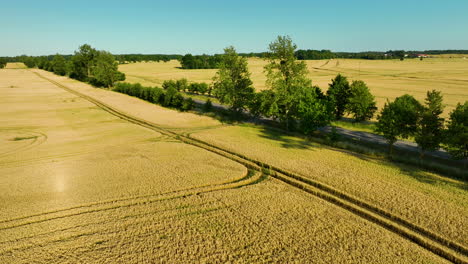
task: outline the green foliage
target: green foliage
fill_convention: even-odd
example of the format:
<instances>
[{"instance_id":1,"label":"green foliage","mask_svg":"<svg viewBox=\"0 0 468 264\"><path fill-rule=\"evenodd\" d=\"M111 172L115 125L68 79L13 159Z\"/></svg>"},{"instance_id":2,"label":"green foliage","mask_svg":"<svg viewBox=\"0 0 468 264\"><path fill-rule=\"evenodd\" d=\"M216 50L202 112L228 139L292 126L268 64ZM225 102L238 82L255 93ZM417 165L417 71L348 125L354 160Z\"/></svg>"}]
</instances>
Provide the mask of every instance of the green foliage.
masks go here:
<instances>
[{"instance_id":1,"label":"green foliage","mask_svg":"<svg viewBox=\"0 0 468 264\"><path fill-rule=\"evenodd\" d=\"M317 92L318 87L314 87L311 89L304 89L302 94L299 100L298 109L298 115L300 123L300 127L301 131L305 134L309 134L317 129L317 128L322 127L328 124L332 121L334 117L333 112L333 108L331 104L328 100L319 98L319 94Z\"/></svg>"},{"instance_id":2,"label":"green foliage","mask_svg":"<svg viewBox=\"0 0 468 264\"><path fill-rule=\"evenodd\" d=\"M145 87L138 83L134 84L126 83L117 83L114 88L114 91L130 95L153 103L162 105L168 107L173 107L181 110L186 111L193 109L195 105L194 101L190 98L184 99L183 95L179 92L173 87L171 87L166 90L164 90L158 87Z\"/></svg>"},{"instance_id":3,"label":"green foliage","mask_svg":"<svg viewBox=\"0 0 468 264\"><path fill-rule=\"evenodd\" d=\"M443 113L444 106L443 103L443 98L440 91L434 91L427 92L427 96L425 100L425 104L421 112L417 127L417 132L415 136L415 140L418 145L421 149L421 158L425 151L433 151L438 149L443 139L444 119L439 116Z\"/></svg>"},{"instance_id":4,"label":"green foliage","mask_svg":"<svg viewBox=\"0 0 468 264\"><path fill-rule=\"evenodd\" d=\"M165 80L162 85L162 87L165 91L166 90L172 87L172 88L177 89L176 86L176 82L173 80Z\"/></svg>"},{"instance_id":5,"label":"green foliage","mask_svg":"<svg viewBox=\"0 0 468 264\"><path fill-rule=\"evenodd\" d=\"M368 120L372 118L377 109L376 105L375 98L371 93L365 82L358 80L354 80L350 86L350 95L348 104L346 106L346 111L351 114L352 114L354 119L358 122Z\"/></svg>"},{"instance_id":6,"label":"green foliage","mask_svg":"<svg viewBox=\"0 0 468 264\"><path fill-rule=\"evenodd\" d=\"M188 86L187 91L193 93L204 94L208 91L209 87L207 83L203 83L203 82L201 83L192 83L189 85Z\"/></svg>"},{"instance_id":7,"label":"green foliage","mask_svg":"<svg viewBox=\"0 0 468 264\"><path fill-rule=\"evenodd\" d=\"M465 101L464 104L457 104L457 107L450 113L450 117L448 123L445 138L445 145L447 150L454 158L461 159L468 159L468 101ZM466 168L466 161L465 166Z\"/></svg>"},{"instance_id":8,"label":"green foliage","mask_svg":"<svg viewBox=\"0 0 468 264\"><path fill-rule=\"evenodd\" d=\"M91 76L91 69L96 63L96 57L98 56L98 52L88 44L83 44L85 45L80 46L78 51L75 51L75 55L71 58L72 64L72 70L69 77L82 81L89 81L89 77Z\"/></svg>"},{"instance_id":9,"label":"green foliage","mask_svg":"<svg viewBox=\"0 0 468 264\"><path fill-rule=\"evenodd\" d=\"M250 101L248 107L250 114L256 117L262 116L267 117L277 117L275 116L278 112L278 107L276 103L275 93L271 90L263 90L263 91L256 93Z\"/></svg>"},{"instance_id":10,"label":"green foliage","mask_svg":"<svg viewBox=\"0 0 468 264\"><path fill-rule=\"evenodd\" d=\"M212 101L209 99L208 99L203 106L203 112L211 112L213 109Z\"/></svg>"},{"instance_id":11,"label":"green foliage","mask_svg":"<svg viewBox=\"0 0 468 264\"><path fill-rule=\"evenodd\" d=\"M184 91L186 90L188 86L188 82L187 79L183 78L178 80L175 82L175 87L177 90L178 91Z\"/></svg>"},{"instance_id":12,"label":"green foliage","mask_svg":"<svg viewBox=\"0 0 468 264\"><path fill-rule=\"evenodd\" d=\"M344 114L350 98L352 94L351 93L351 88L348 81L346 77L340 74L338 74L332 81L327 92L327 94L331 101L334 105L335 111L334 109L336 119L340 119Z\"/></svg>"},{"instance_id":13,"label":"green foliage","mask_svg":"<svg viewBox=\"0 0 468 264\"><path fill-rule=\"evenodd\" d=\"M91 75L88 76L90 82L97 86L112 87L115 82L125 80L125 75L118 71L118 64L115 60L112 54L106 51L97 51L97 55L94 64L91 69Z\"/></svg>"},{"instance_id":14,"label":"green foliage","mask_svg":"<svg viewBox=\"0 0 468 264\"><path fill-rule=\"evenodd\" d=\"M7 62L7 60L3 58L0 58L0 69L4 68L6 66Z\"/></svg>"},{"instance_id":15,"label":"green foliage","mask_svg":"<svg viewBox=\"0 0 468 264\"><path fill-rule=\"evenodd\" d=\"M118 64L112 54L106 51L98 51L87 44L80 46L78 52L77 50L71 59L70 70L70 77L82 81L87 81L94 85L99 86L109 87L113 86L116 82L125 80L125 75L118 71Z\"/></svg>"},{"instance_id":16,"label":"green foliage","mask_svg":"<svg viewBox=\"0 0 468 264\"><path fill-rule=\"evenodd\" d=\"M178 92L175 87L169 87L166 91L164 99L163 106L171 106L172 104L173 99Z\"/></svg>"},{"instance_id":17,"label":"green foliage","mask_svg":"<svg viewBox=\"0 0 468 264\"><path fill-rule=\"evenodd\" d=\"M268 63L265 67L267 79L267 85L274 94L274 102L271 103L270 111L276 111L270 115L277 116L281 122L285 124L287 130L297 114L297 110L298 101L304 89L312 88L312 83L306 76L308 72L305 62L297 62L294 52L295 52L296 46L288 36L279 36L276 40L269 45L269 52L267 56Z\"/></svg>"},{"instance_id":18,"label":"green foliage","mask_svg":"<svg viewBox=\"0 0 468 264\"><path fill-rule=\"evenodd\" d=\"M421 104L413 97L407 94L400 97L396 98L394 102L387 102L381 112L378 116L375 131L382 134L389 144L391 154L393 145L396 141L397 137L406 138L415 134L417 130L417 124L420 112L422 108Z\"/></svg>"},{"instance_id":19,"label":"green foliage","mask_svg":"<svg viewBox=\"0 0 468 264\"><path fill-rule=\"evenodd\" d=\"M295 54L298 60L315 60L328 59L332 59L336 57L336 54L335 54L329 50L312 50L308 49L310 50L296 50Z\"/></svg>"},{"instance_id":20,"label":"green foliage","mask_svg":"<svg viewBox=\"0 0 468 264\"><path fill-rule=\"evenodd\" d=\"M222 60L221 56L219 55L215 55L211 56L207 55L201 55L195 56L191 54L187 54L180 59L182 69L213 69L218 68L219 64Z\"/></svg>"},{"instance_id":21,"label":"green foliage","mask_svg":"<svg viewBox=\"0 0 468 264\"><path fill-rule=\"evenodd\" d=\"M213 79L214 83L213 85L215 96L219 99L221 103L229 105L232 111L237 112L241 112L247 105L254 93L254 89L252 86L252 82L250 79L250 74L248 70L247 59L239 56L232 46L225 49L225 52L219 65L219 69Z\"/></svg>"},{"instance_id":22,"label":"green foliage","mask_svg":"<svg viewBox=\"0 0 468 264\"><path fill-rule=\"evenodd\" d=\"M184 100L182 104L181 110L186 111L192 110L195 106L195 103L192 98L188 98Z\"/></svg>"},{"instance_id":23,"label":"green foliage","mask_svg":"<svg viewBox=\"0 0 468 264\"><path fill-rule=\"evenodd\" d=\"M52 65L53 71L55 74L63 76L67 74L67 63L65 59L62 55L57 54L54 57L53 61L52 59Z\"/></svg>"}]
</instances>

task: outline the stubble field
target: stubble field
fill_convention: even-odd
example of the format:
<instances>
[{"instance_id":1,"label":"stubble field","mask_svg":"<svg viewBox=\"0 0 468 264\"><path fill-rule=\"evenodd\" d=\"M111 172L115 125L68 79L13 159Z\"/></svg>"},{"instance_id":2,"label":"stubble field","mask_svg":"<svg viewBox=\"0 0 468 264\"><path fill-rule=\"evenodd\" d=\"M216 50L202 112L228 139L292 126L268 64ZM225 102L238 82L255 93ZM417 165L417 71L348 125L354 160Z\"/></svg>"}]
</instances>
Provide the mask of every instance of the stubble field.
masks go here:
<instances>
[{"instance_id":1,"label":"stubble field","mask_svg":"<svg viewBox=\"0 0 468 264\"><path fill-rule=\"evenodd\" d=\"M216 262L385 263L447 263L444 259L405 238L334 204L260 173L247 170L243 164L169 136L121 119L86 100L57 86L53 82L91 97L130 115L146 120L163 129L191 136L277 165L339 188L349 186L350 193L418 223L438 233L445 232L449 239L466 245L466 184L415 171L420 180L395 166L357 157L291 138L278 139L275 135L262 134L256 127L227 126L207 117L165 109L122 94L93 88L85 84L38 70L0 70L0 141L0 263L97 263ZM445 211L430 214L429 202ZM412 218L417 203L421 203L421 216ZM377 192L381 188L388 188L382 195ZM349 167L350 162L357 164L355 168ZM411 200L416 189L416 200Z\"/></svg>"},{"instance_id":2,"label":"stubble field","mask_svg":"<svg viewBox=\"0 0 468 264\"><path fill-rule=\"evenodd\" d=\"M375 96L379 108L383 107L387 99L391 100L406 93L410 94L422 102L426 96L426 92L434 89L442 91L444 98L444 102L447 106L444 116L448 116L449 112L453 110L457 103L468 101L468 58L428 58L421 61L417 59L408 59L403 61L395 60L359 60L349 59L315 60L305 61L309 70L309 76L314 85L318 85L322 90L326 91L331 80L339 73L343 74L351 80L362 80L366 82ZM169 62L146 62L120 65L118 69L126 73L128 82L138 82L148 86L161 85L164 80L186 78L191 82L210 82L216 71L211 69L182 70L178 61L173 60ZM249 68L254 86L256 90L266 89L265 84L266 78L263 72L263 68L266 63L263 59L249 58Z\"/></svg>"}]
</instances>

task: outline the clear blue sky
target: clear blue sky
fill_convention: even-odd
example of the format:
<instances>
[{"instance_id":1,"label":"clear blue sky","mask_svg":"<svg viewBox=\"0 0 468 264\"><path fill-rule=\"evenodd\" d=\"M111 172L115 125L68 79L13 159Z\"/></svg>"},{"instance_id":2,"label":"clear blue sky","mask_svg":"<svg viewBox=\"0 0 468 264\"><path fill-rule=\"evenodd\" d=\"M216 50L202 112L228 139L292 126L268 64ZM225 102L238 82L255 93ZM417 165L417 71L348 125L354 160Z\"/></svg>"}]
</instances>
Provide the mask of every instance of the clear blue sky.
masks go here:
<instances>
[{"instance_id":1,"label":"clear blue sky","mask_svg":"<svg viewBox=\"0 0 468 264\"><path fill-rule=\"evenodd\" d=\"M98 49L103 49L116 53L172 53L183 54L220 53L225 46L234 45L239 52L250 52L265 51L269 43L278 35L290 35L300 49L330 49L334 51L358 51L399 49L412 50L437 49L468 49L468 0L330 0L326 1L304 0L235 0L231 1L213 0L184 1L180 0L161 1L139 0L128 1L112 0L59 0L0 0L0 56L10 56L23 54L38 55L59 53L70 54L82 44L87 43Z\"/></svg>"}]
</instances>

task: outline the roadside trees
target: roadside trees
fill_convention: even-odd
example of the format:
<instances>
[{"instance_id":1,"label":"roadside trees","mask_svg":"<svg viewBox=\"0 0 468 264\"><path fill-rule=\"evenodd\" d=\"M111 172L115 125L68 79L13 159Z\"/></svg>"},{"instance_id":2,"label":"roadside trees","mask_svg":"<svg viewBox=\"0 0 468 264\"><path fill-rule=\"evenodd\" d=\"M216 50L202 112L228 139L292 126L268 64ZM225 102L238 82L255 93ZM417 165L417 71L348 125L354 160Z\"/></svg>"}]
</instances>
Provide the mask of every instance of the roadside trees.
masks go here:
<instances>
[{"instance_id":1,"label":"roadside trees","mask_svg":"<svg viewBox=\"0 0 468 264\"><path fill-rule=\"evenodd\" d=\"M464 168L467 169L468 159L468 100L463 104L457 104L457 107L450 113L450 117L448 123L445 138L445 145L448 152L455 158L464 159Z\"/></svg>"},{"instance_id":2,"label":"roadside trees","mask_svg":"<svg viewBox=\"0 0 468 264\"><path fill-rule=\"evenodd\" d=\"M420 103L412 96L407 94L397 98L392 102L386 102L381 112L378 116L375 131L383 135L383 136L387 141L389 145L389 154L393 155L393 145L396 141L398 137L405 139L415 134L417 129L418 118L422 107Z\"/></svg>"},{"instance_id":3,"label":"roadside trees","mask_svg":"<svg viewBox=\"0 0 468 264\"><path fill-rule=\"evenodd\" d=\"M427 91L427 96L425 100L425 105L422 107L420 117L418 121L417 128L415 136L415 140L420 148L420 161L422 161L425 151L433 151L438 149L443 139L444 119L439 116L443 113L444 106L442 102L443 98L440 91Z\"/></svg>"},{"instance_id":4,"label":"roadside trees","mask_svg":"<svg viewBox=\"0 0 468 264\"><path fill-rule=\"evenodd\" d=\"M346 77L340 74L338 74L332 81L327 92L327 94L334 106L335 119L341 119L345 112L348 103L351 96L351 88L348 81Z\"/></svg>"},{"instance_id":5,"label":"roadside trees","mask_svg":"<svg viewBox=\"0 0 468 264\"><path fill-rule=\"evenodd\" d=\"M359 122L371 119L374 115L374 114L377 109L376 105L375 98L371 93L365 82L358 80L354 80L350 86L350 96L348 102L346 106L346 111L352 115L356 122Z\"/></svg>"},{"instance_id":6,"label":"roadside trees","mask_svg":"<svg viewBox=\"0 0 468 264\"><path fill-rule=\"evenodd\" d=\"M297 47L292 41L289 36L278 36L276 40L270 43L267 58L268 63L264 68L267 78L266 84L271 90L274 95L270 98L276 100L270 104L270 110L277 111L271 115L277 116L284 125L288 131L291 124L293 124L294 117L297 116L298 106L298 100L303 93L303 89L312 89L312 82L305 76L308 72L306 64L302 61L298 62L295 56L295 51Z\"/></svg>"},{"instance_id":7,"label":"roadside trees","mask_svg":"<svg viewBox=\"0 0 468 264\"><path fill-rule=\"evenodd\" d=\"M225 52L219 65L219 70L213 78L213 88L215 96L224 104L228 104L233 112L240 113L247 105L254 93L247 64L247 59L238 55L232 46L225 49Z\"/></svg>"}]
</instances>

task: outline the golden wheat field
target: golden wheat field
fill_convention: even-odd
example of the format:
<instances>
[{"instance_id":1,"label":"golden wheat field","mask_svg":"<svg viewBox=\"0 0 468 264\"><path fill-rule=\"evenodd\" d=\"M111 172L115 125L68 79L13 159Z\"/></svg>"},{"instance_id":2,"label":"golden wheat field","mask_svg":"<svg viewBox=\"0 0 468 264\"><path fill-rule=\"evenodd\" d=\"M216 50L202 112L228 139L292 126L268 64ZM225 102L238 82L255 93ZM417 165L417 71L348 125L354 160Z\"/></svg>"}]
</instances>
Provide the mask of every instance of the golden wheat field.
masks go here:
<instances>
[{"instance_id":1,"label":"golden wheat field","mask_svg":"<svg viewBox=\"0 0 468 264\"><path fill-rule=\"evenodd\" d=\"M418 100L423 101L428 90L439 90L443 93L446 106L445 117L459 102L463 103L468 100L468 59L460 58L428 58L421 61L417 59L407 59L403 61L395 60L359 60L349 59L315 60L305 61L308 66L309 76L312 80L314 85L318 85L322 90L326 91L331 79L340 73L346 76L351 80L365 80L375 97L380 109L387 100L391 100L406 93L415 96ZM189 70L179 69L180 65L178 61L173 60L169 62L146 62L120 65L118 69L125 73L129 82L139 82L148 86L161 85L164 80L184 78L194 82L210 82L216 71L211 69ZM263 72L263 68L266 63L263 59L249 58L249 68L254 87L258 90L266 89L265 84L266 78Z\"/></svg>"},{"instance_id":2,"label":"golden wheat field","mask_svg":"<svg viewBox=\"0 0 468 264\"><path fill-rule=\"evenodd\" d=\"M448 179L436 174L425 172L409 166L399 165L328 147L302 139L290 136L286 136L276 131L250 125L237 125L197 132L190 134L194 137L248 156L267 163L272 164L326 184L370 203L439 234L462 244L468 245L468 199L466 182Z\"/></svg>"},{"instance_id":3,"label":"golden wheat field","mask_svg":"<svg viewBox=\"0 0 468 264\"><path fill-rule=\"evenodd\" d=\"M227 126L207 117L165 109L125 95L103 90L40 70L4 69L0 74L0 263L261 263L269 262L286 263L450 263L443 258L403 237L338 206L256 171L248 170L243 164L167 135L117 117L106 109L62 88L62 86L100 101L120 111L173 131L190 132L194 136L258 158L264 158L283 167L296 166L299 173L322 180L339 188L346 184L353 195L360 196L390 210L389 205L395 206L392 212L398 213L462 243L466 243L466 186L432 175L416 172L420 179L394 166L360 158L319 146L312 146L293 138L281 141L263 136L255 127ZM412 218L414 207L419 201L423 215ZM403 192L393 200L388 197L398 190ZM342 159L344 164L332 164L332 159ZM370 186L378 189L382 194L370 191ZM439 227L444 217L447 227ZM355 168L348 166L351 161L357 164ZM442 205L447 212L437 212ZM431 201L435 207L427 208Z\"/></svg>"}]
</instances>

